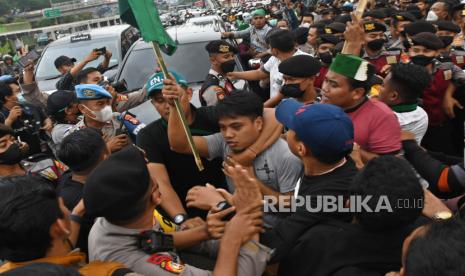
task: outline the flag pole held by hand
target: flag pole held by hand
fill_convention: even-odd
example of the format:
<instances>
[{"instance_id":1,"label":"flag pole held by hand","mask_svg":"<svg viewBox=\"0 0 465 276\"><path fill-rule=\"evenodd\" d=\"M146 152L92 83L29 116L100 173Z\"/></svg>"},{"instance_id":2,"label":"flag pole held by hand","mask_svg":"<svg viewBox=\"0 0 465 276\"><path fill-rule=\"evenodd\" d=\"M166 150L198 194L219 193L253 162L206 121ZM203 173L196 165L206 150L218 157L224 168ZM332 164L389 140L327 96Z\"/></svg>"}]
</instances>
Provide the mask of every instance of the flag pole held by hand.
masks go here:
<instances>
[{"instance_id":1,"label":"flag pole held by hand","mask_svg":"<svg viewBox=\"0 0 465 276\"><path fill-rule=\"evenodd\" d=\"M358 3L356 10L353 13L353 14L357 19L358 21L361 20L363 14L367 5L368 0L360 0ZM343 48L342 53L345 53L346 52L347 42L344 42L344 44Z\"/></svg>"},{"instance_id":2,"label":"flag pole held by hand","mask_svg":"<svg viewBox=\"0 0 465 276\"><path fill-rule=\"evenodd\" d=\"M187 120L183 111L180 104L178 99L175 99L174 102L178 115L181 119L183 128L188 140L189 145L194 156L196 164L199 170L199 171L203 171L204 167L201 159L194 142L189 128ZM159 46L156 42L152 41L152 46L154 50L159 64L165 79L171 79L165 63Z\"/></svg>"}]
</instances>

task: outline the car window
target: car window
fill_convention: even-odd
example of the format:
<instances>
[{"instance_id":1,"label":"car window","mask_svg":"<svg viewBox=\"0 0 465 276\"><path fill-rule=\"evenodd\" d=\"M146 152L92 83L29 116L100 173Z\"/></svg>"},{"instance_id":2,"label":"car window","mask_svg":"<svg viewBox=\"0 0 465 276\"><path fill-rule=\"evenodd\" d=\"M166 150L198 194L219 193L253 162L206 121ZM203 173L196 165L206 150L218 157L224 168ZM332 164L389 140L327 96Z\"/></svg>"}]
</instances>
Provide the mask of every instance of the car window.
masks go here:
<instances>
[{"instance_id":1,"label":"car window","mask_svg":"<svg viewBox=\"0 0 465 276\"><path fill-rule=\"evenodd\" d=\"M60 75L56 69L54 63L55 59L62 55L65 55L71 58L76 58L77 62L79 62L90 53L92 49L105 47L113 53L109 66L113 66L119 64L120 49L118 49L116 41L112 41L110 37L106 39L97 39L85 42L64 44L55 46L49 47L43 52L43 55L37 67L36 74L36 80L42 80L49 79ZM101 56L100 58L90 63L88 63L86 67L97 67L103 59Z\"/></svg>"},{"instance_id":2,"label":"car window","mask_svg":"<svg viewBox=\"0 0 465 276\"><path fill-rule=\"evenodd\" d=\"M210 64L208 55L204 48L207 42L198 42L200 43L179 44L177 50L172 56L163 55L169 70L175 71L183 75L189 83L203 82L210 68ZM143 87L148 78L155 72L155 68L157 67L154 52L152 48L144 48L146 49L133 50L129 55L120 74L119 80L123 79L127 82L128 90L130 91Z\"/></svg>"}]
</instances>

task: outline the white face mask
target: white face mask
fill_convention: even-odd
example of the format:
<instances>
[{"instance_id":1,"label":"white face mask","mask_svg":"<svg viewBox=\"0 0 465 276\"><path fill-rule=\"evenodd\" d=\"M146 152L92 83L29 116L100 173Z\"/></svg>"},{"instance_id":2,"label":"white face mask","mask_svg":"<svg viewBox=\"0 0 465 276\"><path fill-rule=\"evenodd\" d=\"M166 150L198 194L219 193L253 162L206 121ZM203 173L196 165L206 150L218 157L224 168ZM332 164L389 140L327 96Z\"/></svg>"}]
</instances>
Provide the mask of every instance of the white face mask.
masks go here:
<instances>
[{"instance_id":1,"label":"white face mask","mask_svg":"<svg viewBox=\"0 0 465 276\"><path fill-rule=\"evenodd\" d=\"M309 23L302 23L300 26L301 27L308 28L312 25Z\"/></svg>"},{"instance_id":2,"label":"white face mask","mask_svg":"<svg viewBox=\"0 0 465 276\"><path fill-rule=\"evenodd\" d=\"M430 10L427 15L426 21L436 21L438 20L438 16L437 15L434 11Z\"/></svg>"},{"instance_id":3,"label":"white face mask","mask_svg":"<svg viewBox=\"0 0 465 276\"><path fill-rule=\"evenodd\" d=\"M102 110L98 111L94 111L88 108L87 106L83 105L87 109L88 109L95 118L92 118L95 120L103 123L107 122L111 120L113 116L113 111L111 107L111 106L108 105L103 108Z\"/></svg>"}]
</instances>

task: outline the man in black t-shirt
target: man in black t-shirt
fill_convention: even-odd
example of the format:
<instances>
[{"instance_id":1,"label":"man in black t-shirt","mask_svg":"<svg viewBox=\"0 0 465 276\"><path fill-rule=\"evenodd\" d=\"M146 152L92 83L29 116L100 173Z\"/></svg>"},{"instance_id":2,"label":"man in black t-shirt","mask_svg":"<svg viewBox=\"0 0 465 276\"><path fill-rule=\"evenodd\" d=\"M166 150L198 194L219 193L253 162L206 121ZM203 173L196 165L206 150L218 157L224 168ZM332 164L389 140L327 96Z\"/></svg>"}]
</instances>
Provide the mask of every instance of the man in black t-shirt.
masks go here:
<instances>
[{"instance_id":1,"label":"man in black t-shirt","mask_svg":"<svg viewBox=\"0 0 465 276\"><path fill-rule=\"evenodd\" d=\"M287 141L291 152L300 158L304 166L304 175L295 188L295 196L303 197L312 196L303 206L296 206L295 211L277 224L272 230L268 231L261 236L260 241L270 248L274 248L275 252L271 261L276 262L282 261L289 253L303 233L323 220L335 219L347 222L350 218L349 213L328 212L318 211L316 196L349 196L349 186L357 172L354 162L349 158L345 158L352 152L354 135L353 125L351 120L342 109L333 105L321 104L304 105L293 99L281 101L276 110L276 117L283 125L289 129L287 133ZM310 212L306 206L311 206L314 211ZM283 206L274 206L276 209Z\"/></svg>"},{"instance_id":2,"label":"man in black t-shirt","mask_svg":"<svg viewBox=\"0 0 465 276\"><path fill-rule=\"evenodd\" d=\"M70 168L71 172L64 175L58 189L58 193L63 199L65 206L72 211L82 198L82 194L85 182L88 176L100 162L106 159L110 154L99 130L92 128L85 128L70 134L64 138L57 153L58 158ZM88 236L93 223L94 218L84 215L82 222L76 246L80 248L82 252L87 253L88 243Z\"/></svg>"},{"instance_id":3,"label":"man in black t-shirt","mask_svg":"<svg viewBox=\"0 0 465 276\"><path fill-rule=\"evenodd\" d=\"M209 183L219 188L226 188L224 175L221 170L221 160L211 160L201 159L206 169L201 172L197 169L194 158L188 154L180 154L171 150L168 139L167 121L169 116L169 105L167 100L163 96L161 92L164 78L162 73L156 73L147 81L147 91L152 103L161 116L160 119L148 125L139 132L137 136L137 145L145 150L148 159L150 163L149 168L157 177L157 181L160 186L162 197L161 207L173 220L177 225L189 226L189 218L197 216L205 218L206 213L194 208L187 208L186 203L186 198L188 190L197 185L202 185ZM214 108L208 107L197 109L191 105L190 111L186 115L192 134L204 136L213 134L219 131L215 114ZM178 83L187 89L188 95L182 99L181 104L188 105L192 95L192 89L187 88L187 83L182 76L172 71L172 74Z\"/></svg>"}]
</instances>

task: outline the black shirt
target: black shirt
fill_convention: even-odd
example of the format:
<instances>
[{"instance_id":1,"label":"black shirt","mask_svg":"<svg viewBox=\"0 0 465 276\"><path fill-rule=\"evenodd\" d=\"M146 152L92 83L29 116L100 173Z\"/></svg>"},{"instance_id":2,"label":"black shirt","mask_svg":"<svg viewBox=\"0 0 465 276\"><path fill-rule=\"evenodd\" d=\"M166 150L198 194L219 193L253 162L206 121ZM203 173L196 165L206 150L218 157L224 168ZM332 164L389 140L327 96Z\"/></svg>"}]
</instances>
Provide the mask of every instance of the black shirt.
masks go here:
<instances>
[{"instance_id":1,"label":"black shirt","mask_svg":"<svg viewBox=\"0 0 465 276\"><path fill-rule=\"evenodd\" d=\"M315 213L308 212L305 206L297 207L295 212L279 222L275 227L262 235L260 239L261 243L271 248L275 249L271 262L278 262L285 258L303 233L321 221L329 219L335 219L343 221L349 221L351 217L349 213L340 213L336 212L328 213L315 212ZM314 176L303 176L298 194L300 196L318 196L323 195L344 196L348 196L348 188L357 172L354 162L349 158L344 165L331 172L322 175ZM312 197L311 205L315 208L314 202Z\"/></svg>"},{"instance_id":2,"label":"black shirt","mask_svg":"<svg viewBox=\"0 0 465 276\"><path fill-rule=\"evenodd\" d=\"M365 230L361 225L347 223L336 220L330 220L322 222L308 230L305 234L301 236L296 244L285 259L280 264L279 271L279 275L307 276L308 275L317 276L336 275L376 275L383 276L390 271L399 271L401 264L402 247L403 241L409 234L412 229L409 227L381 232L373 232Z\"/></svg>"},{"instance_id":3,"label":"black shirt","mask_svg":"<svg viewBox=\"0 0 465 276\"><path fill-rule=\"evenodd\" d=\"M71 73L69 72L59 77L61 78L57 81L56 86L57 90L65 90L74 91L76 83L75 79Z\"/></svg>"},{"instance_id":4,"label":"black shirt","mask_svg":"<svg viewBox=\"0 0 465 276\"><path fill-rule=\"evenodd\" d=\"M182 154L171 151L169 143L167 129L167 123L164 119L160 119L144 127L137 135L137 145L146 151L147 157L150 162L162 164L166 167L170 180L172 186L178 195L185 209L190 217L198 216L205 217L206 213L195 208L187 208L185 199L189 189L197 185L204 185L208 182L218 188L226 188L225 178L222 172L222 159L216 159L209 161L202 157L205 170L200 172L197 167L194 159L191 154ZM205 136L213 134L219 131L215 112L213 108L208 107L197 109L191 105L192 112L195 112L195 117L190 129L193 136Z\"/></svg>"},{"instance_id":5,"label":"black shirt","mask_svg":"<svg viewBox=\"0 0 465 276\"><path fill-rule=\"evenodd\" d=\"M43 130L40 129L43 123L46 118L46 116L41 109L34 105L25 103L20 105L22 109L22 115L13 122L12 127L15 137L19 136L21 138L22 142L26 142L29 146L29 150L28 155L38 154L42 152L41 147L41 141L39 137L44 137L44 140L46 140L46 136ZM0 123L5 123L6 118L9 116L10 110L5 107L1 107Z\"/></svg>"},{"instance_id":6,"label":"black shirt","mask_svg":"<svg viewBox=\"0 0 465 276\"><path fill-rule=\"evenodd\" d=\"M82 194L84 186L82 183L72 180L72 175L69 171L68 173L64 174L58 188L58 192L60 197L62 197L65 205L71 212L74 208L79 202L82 198ZM77 242L76 247L80 248L81 252L88 253L88 238L93 222L94 218L87 215L83 216L80 230Z\"/></svg>"}]
</instances>

